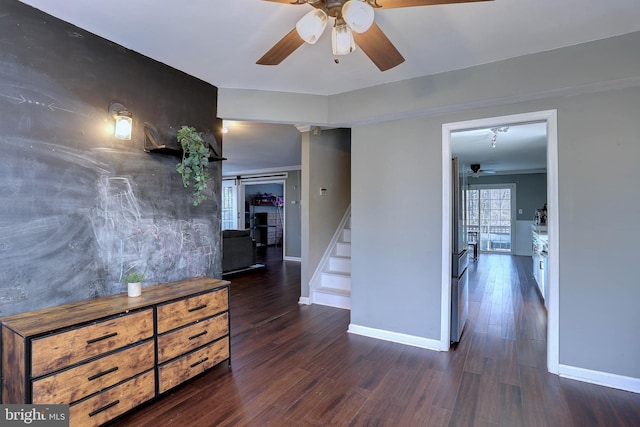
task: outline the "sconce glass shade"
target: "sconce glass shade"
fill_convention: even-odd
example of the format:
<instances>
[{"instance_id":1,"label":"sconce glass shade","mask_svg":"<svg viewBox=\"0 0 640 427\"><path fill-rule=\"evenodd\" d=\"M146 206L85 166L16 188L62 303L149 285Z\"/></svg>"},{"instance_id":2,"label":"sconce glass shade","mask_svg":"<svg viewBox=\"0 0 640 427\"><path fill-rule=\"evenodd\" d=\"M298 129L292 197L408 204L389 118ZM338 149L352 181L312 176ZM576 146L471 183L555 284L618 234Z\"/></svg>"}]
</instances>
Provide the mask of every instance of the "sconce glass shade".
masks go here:
<instances>
[{"instance_id":1,"label":"sconce glass shade","mask_svg":"<svg viewBox=\"0 0 640 427\"><path fill-rule=\"evenodd\" d=\"M115 128L114 137L118 139L126 140L130 140L132 135L132 114L121 103L114 102L109 105L109 114L114 118L115 122Z\"/></svg>"},{"instance_id":2,"label":"sconce glass shade","mask_svg":"<svg viewBox=\"0 0 640 427\"><path fill-rule=\"evenodd\" d=\"M345 3L342 9L342 16L348 26L356 33L364 33L370 28L374 21L374 8L366 2L358 0L350 0Z\"/></svg>"},{"instance_id":3,"label":"sconce glass shade","mask_svg":"<svg viewBox=\"0 0 640 427\"><path fill-rule=\"evenodd\" d=\"M125 140L131 140L132 132L132 114L128 111L122 111L115 114L115 138Z\"/></svg>"},{"instance_id":4,"label":"sconce glass shade","mask_svg":"<svg viewBox=\"0 0 640 427\"><path fill-rule=\"evenodd\" d=\"M352 32L348 25L342 20L337 19L332 31L332 49L334 55L346 55L356 50L356 47Z\"/></svg>"},{"instance_id":5,"label":"sconce glass shade","mask_svg":"<svg viewBox=\"0 0 640 427\"><path fill-rule=\"evenodd\" d=\"M296 24L296 29L300 37L308 44L315 44L323 32L327 24L328 16L322 9L315 9L308 13L299 20Z\"/></svg>"}]
</instances>

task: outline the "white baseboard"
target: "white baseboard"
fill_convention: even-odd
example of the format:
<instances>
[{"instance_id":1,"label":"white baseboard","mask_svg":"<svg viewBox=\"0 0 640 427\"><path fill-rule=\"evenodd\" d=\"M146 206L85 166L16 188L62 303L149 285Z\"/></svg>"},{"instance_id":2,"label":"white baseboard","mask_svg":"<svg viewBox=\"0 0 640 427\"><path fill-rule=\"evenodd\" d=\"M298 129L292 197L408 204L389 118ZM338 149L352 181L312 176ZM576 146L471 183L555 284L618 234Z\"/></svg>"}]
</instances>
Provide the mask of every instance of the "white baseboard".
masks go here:
<instances>
[{"instance_id":1,"label":"white baseboard","mask_svg":"<svg viewBox=\"0 0 640 427\"><path fill-rule=\"evenodd\" d=\"M436 351L440 351L440 341L431 339L378 329L352 324L350 324L348 328L348 332L364 336L397 343Z\"/></svg>"},{"instance_id":2,"label":"white baseboard","mask_svg":"<svg viewBox=\"0 0 640 427\"><path fill-rule=\"evenodd\" d=\"M285 256L282 258L286 261L300 262L300 264L302 260L301 257L297 257Z\"/></svg>"},{"instance_id":3,"label":"white baseboard","mask_svg":"<svg viewBox=\"0 0 640 427\"><path fill-rule=\"evenodd\" d=\"M599 385L636 393L640 393L640 378L628 377L599 371L595 371L561 364L559 366L559 374L561 377Z\"/></svg>"},{"instance_id":4,"label":"white baseboard","mask_svg":"<svg viewBox=\"0 0 640 427\"><path fill-rule=\"evenodd\" d=\"M298 303L304 305L311 305L311 302L309 297L300 297Z\"/></svg>"}]
</instances>

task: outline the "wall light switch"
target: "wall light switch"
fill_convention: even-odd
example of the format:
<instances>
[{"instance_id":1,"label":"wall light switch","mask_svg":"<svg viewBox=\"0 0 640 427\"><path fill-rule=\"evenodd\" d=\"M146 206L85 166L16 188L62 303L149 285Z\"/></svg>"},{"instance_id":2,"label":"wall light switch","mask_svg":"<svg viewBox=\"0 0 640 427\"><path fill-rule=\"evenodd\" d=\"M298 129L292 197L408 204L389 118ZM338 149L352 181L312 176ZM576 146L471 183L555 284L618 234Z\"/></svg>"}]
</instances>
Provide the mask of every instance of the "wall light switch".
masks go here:
<instances>
[{"instance_id":1,"label":"wall light switch","mask_svg":"<svg viewBox=\"0 0 640 427\"><path fill-rule=\"evenodd\" d=\"M320 188L319 193L320 196L325 196L327 192L327 189L325 188Z\"/></svg>"},{"instance_id":2,"label":"wall light switch","mask_svg":"<svg viewBox=\"0 0 640 427\"><path fill-rule=\"evenodd\" d=\"M523 214L523 209L518 209L518 214L521 215Z\"/></svg>"}]
</instances>

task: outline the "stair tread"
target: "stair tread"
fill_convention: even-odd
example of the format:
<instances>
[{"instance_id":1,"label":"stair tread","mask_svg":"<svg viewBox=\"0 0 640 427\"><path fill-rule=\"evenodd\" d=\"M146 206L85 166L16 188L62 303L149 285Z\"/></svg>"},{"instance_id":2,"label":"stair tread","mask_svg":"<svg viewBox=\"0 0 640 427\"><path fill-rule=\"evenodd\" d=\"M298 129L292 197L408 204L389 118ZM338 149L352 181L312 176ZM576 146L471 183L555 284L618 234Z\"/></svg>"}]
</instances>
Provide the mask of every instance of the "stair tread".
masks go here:
<instances>
[{"instance_id":1,"label":"stair tread","mask_svg":"<svg viewBox=\"0 0 640 427\"><path fill-rule=\"evenodd\" d=\"M328 287L320 286L322 287L314 288L313 291L318 292L330 294L334 294L346 296L350 296L350 290Z\"/></svg>"},{"instance_id":2,"label":"stair tread","mask_svg":"<svg viewBox=\"0 0 640 427\"><path fill-rule=\"evenodd\" d=\"M337 271L331 270L326 270L328 271L323 271L322 274L329 275L337 276L341 277L350 278L351 276L350 272Z\"/></svg>"},{"instance_id":3,"label":"stair tread","mask_svg":"<svg viewBox=\"0 0 640 427\"><path fill-rule=\"evenodd\" d=\"M312 288L312 292L318 294L323 302L331 305L336 304L343 309L345 305L344 301L350 300L351 276L352 265L351 258L351 228L347 226L342 230L340 235L337 240L333 242L333 247L323 260L319 276L315 278ZM348 308L348 302L345 304ZM312 298L313 301L318 301Z\"/></svg>"}]
</instances>

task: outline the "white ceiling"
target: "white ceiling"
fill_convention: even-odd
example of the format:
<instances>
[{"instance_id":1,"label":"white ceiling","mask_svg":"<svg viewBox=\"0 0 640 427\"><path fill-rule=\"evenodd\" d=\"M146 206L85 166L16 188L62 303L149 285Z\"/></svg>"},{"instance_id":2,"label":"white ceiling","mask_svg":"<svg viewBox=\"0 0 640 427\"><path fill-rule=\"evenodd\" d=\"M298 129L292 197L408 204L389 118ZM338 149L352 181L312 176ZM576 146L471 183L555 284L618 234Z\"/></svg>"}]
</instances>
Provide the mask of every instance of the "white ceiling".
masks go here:
<instances>
[{"instance_id":1,"label":"white ceiling","mask_svg":"<svg viewBox=\"0 0 640 427\"><path fill-rule=\"evenodd\" d=\"M480 164L482 170L490 170L498 174L521 173L537 173L546 171L546 157L547 131L545 122L538 123L519 124L497 127L501 129L507 128L506 132L497 132L495 147L492 147L492 139L494 135L493 128L469 130L451 133L451 147L452 155L458 157L461 164L465 164L465 171L470 172L469 165L474 164Z\"/></svg>"},{"instance_id":2,"label":"white ceiling","mask_svg":"<svg viewBox=\"0 0 640 427\"><path fill-rule=\"evenodd\" d=\"M80 0L20 0L56 17L199 78L219 88L242 88L329 95L396 81L458 69L632 32L640 31L640 0L503 0L382 10L376 12L376 22L405 58L405 63L382 73L360 50L340 58L340 64L335 64L330 45L330 32L326 31L315 45L303 45L278 66L261 66L254 63L292 28L298 20L312 8L308 5L292 5L260 0L190 0L179 2L151 0L111 0L107 2ZM256 150L255 142L245 136L238 140L231 131L224 139L226 161L223 168L231 168L243 143ZM272 133L253 126L257 139ZM288 124L285 133L299 138L294 127ZM260 165L244 163L242 167L256 169ZM278 157L283 161L290 156L279 152ZM255 160L268 160L269 155ZM286 166L271 164L267 167Z\"/></svg>"},{"instance_id":3,"label":"white ceiling","mask_svg":"<svg viewBox=\"0 0 640 427\"><path fill-rule=\"evenodd\" d=\"M253 173L259 173L294 168L298 168L301 164L301 134L295 126L288 124L260 123L241 121L225 121L225 126L229 132L223 136L223 152L226 159L223 163L223 172L225 176Z\"/></svg>"},{"instance_id":4,"label":"white ceiling","mask_svg":"<svg viewBox=\"0 0 640 427\"><path fill-rule=\"evenodd\" d=\"M21 0L52 15L208 82L217 87L258 89L327 95L477 65L640 30L640 0L503 0L382 10L376 13L376 22L406 59L404 64L382 73L360 50L341 58L340 64L335 64L330 45L330 32L326 31L316 45L303 45L278 66L255 65L256 61L291 29L302 16L313 8L308 5L292 5L260 0L198 0L176 1L141 0L113 0L100 2L83 0Z\"/></svg>"}]
</instances>

